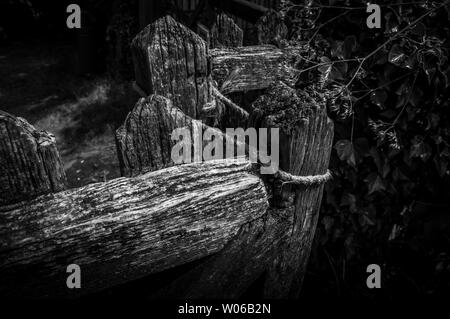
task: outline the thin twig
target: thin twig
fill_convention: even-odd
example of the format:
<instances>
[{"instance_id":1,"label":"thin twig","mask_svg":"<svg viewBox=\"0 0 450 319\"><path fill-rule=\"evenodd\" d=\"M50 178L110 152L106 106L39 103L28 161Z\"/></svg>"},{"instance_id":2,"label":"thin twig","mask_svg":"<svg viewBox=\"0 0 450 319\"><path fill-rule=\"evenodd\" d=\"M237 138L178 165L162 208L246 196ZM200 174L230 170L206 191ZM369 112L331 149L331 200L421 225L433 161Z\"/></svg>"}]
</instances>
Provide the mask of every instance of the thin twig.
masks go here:
<instances>
[{"instance_id":1,"label":"thin twig","mask_svg":"<svg viewBox=\"0 0 450 319\"><path fill-rule=\"evenodd\" d=\"M448 4L450 3L450 1L446 1L441 5L428 11L424 14L419 17L407 26L398 32L393 36L387 40L380 46L365 57L363 58L358 67L352 78L351 77L350 81L343 87L348 88L354 80L365 62L371 57L379 51L388 44L413 27L419 22L433 12L444 7Z\"/></svg>"}]
</instances>

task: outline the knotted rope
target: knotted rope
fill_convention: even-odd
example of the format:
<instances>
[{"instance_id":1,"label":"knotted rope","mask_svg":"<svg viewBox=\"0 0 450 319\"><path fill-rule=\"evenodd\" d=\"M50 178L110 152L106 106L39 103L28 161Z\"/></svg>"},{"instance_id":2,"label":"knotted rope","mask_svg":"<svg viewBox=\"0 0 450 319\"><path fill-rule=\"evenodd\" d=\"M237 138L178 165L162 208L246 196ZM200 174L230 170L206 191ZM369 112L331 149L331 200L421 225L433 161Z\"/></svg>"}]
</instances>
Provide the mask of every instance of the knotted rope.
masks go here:
<instances>
[{"instance_id":1,"label":"knotted rope","mask_svg":"<svg viewBox=\"0 0 450 319\"><path fill-rule=\"evenodd\" d=\"M283 184L288 183L286 184L302 185L307 187L312 186L323 184L332 178L331 172L329 170L324 174L318 175L298 176L279 170L274 174L274 178L281 181Z\"/></svg>"},{"instance_id":2,"label":"knotted rope","mask_svg":"<svg viewBox=\"0 0 450 319\"><path fill-rule=\"evenodd\" d=\"M302 185L308 187L313 186L320 185L325 183L332 178L331 170L327 170L324 174L301 176L297 176L281 170L278 171L269 177L279 181L283 184ZM259 163L251 163L247 165L247 168L254 172L258 171L260 166L265 164Z\"/></svg>"}]
</instances>

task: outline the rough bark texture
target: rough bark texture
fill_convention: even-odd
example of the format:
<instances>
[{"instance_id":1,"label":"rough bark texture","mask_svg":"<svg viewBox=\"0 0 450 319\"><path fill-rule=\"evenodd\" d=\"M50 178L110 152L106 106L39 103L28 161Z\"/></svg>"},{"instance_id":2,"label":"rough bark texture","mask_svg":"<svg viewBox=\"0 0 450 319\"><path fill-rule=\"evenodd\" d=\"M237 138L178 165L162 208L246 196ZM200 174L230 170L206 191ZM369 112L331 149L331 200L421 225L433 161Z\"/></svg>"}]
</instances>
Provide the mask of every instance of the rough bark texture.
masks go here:
<instances>
[{"instance_id":1,"label":"rough bark texture","mask_svg":"<svg viewBox=\"0 0 450 319\"><path fill-rule=\"evenodd\" d=\"M175 128L186 128L190 131L192 143L201 133L201 137L206 129L213 129L219 136L224 134L218 130L211 128L202 122L194 119L186 115L178 108L173 106L171 100L161 96L155 95L151 95L146 98L141 98L136 104L132 111L128 114L124 123L116 132L116 139L119 162L122 176L134 176L142 173L156 170L172 166L171 151L177 141L171 139L171 134ZM203 160L194 158L194 152L192 149L192 162ZM204 141L199 144L203 147L208 141Z\"/></svg>"},{"instance_id":2,"label":"rough bark texture","mask_svg":"<svg viewBox=\"0 0 450 319\"><path fill-rule=\"evenodd\" d=\"M216 20L211 29L210 48L222 48L241 47L243 44L243 30L229 17L226 14L222 13L216 16Z\"/></svg>"},{"instance_id":3,"label":"rough bark texture","mask_svg":"<svg viewBox=\"0 0 450 319\"><path fill-rule=\"evenodd\" d=\"M279 49L274 46L268 45L235 48L219 49L214 49L210 50L212 61L212 70L213 78L217 83L218 87L223 94L256 90L265 89L280 80L290 83L293 82L293 63L296 49Z\"/></svg>"},{"instance_id":4,"label":"rough bark texture","mask_svg":"<svg viewBox=\"0 0 450 319\"><path fill-rule=\"evenodd\" d=\"M320 175L326 172L332 147L333 131L333 122L327 117L325 103L318 97L311 95L304 91L296 91L282 84L274 87L254 103L255 112L251 116L250 123L255 127L279 127L281 131L280 138L280 169L295 175ZM289 237L279 248L277 255L270 267L265 286L265 296L271 298L296 298L300 292L302 280L305 273L315 232L323 189L323 185L311 187L303 187L283 185L278 181L274 181L271 205L276 207L283 208L293 216L293 222L287 230Z\"/></svg>"},{"instance_id":5,"label":"rough bark texture","mask_svg":"<svg viewBox=\"0 0 450 319\"><path fill-rule=\"evenodd\" d=\"M272 44L280 47L283 40L287 38L288 33L288 29L283 20L281 13L274 10L270 10L261 17L256 24L258 43L261 44Z\"/></svg>"},{"instance_id":6,"label":"rough bark texture","mask_svg":"<svg viewBox=\"0 0 450 319\"><path fill-rule=\"evenodd\" d=\"M141 98L136 104L132 111L128 114L124 123L116 132L116 138L118 155L121 173L122 176L131 176L139 174L146 170L152 171L172 165L171 154L171 150L175 143L170 136L174 128L187 126L190 122L182 113L179 109L175 108L170 100L161 96L155 95L151 95L147 98Z\"/></svg>"},{"instance_id":7,"label":"rough bark texture","mask_svg":"<svg viewBox=\"0 0 450 319\"><path fill-rule=\"evenodd\" d=\"M136 80L137 84L148 94L158 94L169 98L189 116L196 118L204 104L211 101L211 84L210 67L208 61L208 47L201 37L174 20L170 15L157 20L139 33L132 42L132 49Z\"/></svg>"},{"instance_id":8,"label":"rough bark texture","mask_svg":"<svg viewBox=\"0 0 450 319\"><path fill-rule=\"evenodd\" d=\"M261 179L249 172L248 161L237 160L233 161L212 161L207 163L176 166L131 178L122 178L36 198L20 209L5 211L0 214L0 294L39 297L50 296L73 296L99 290L204 257L220 250L239 230L241 226L263 215L268 207L267 193ZM66 267L73 263L80 266L82 274L82 289L69 290L66 285Z\"/></svg>"},{"instance_id":9,"label":"rough bark texture","mask_svg":"<svg viewBox=\"0 0 450 319\"><path fill-rule=\"evenodd\" d=\"M0 206L12 204L24 200L30 199L39 195L59 191L65 188L66 183L66 179L59 153L57 149L55 139L53 135L44 131L38 131L24 119L15 117L5 112L0 111Z\"/></svg>"},{"instance_id":10,"label":"rough bark texture","mask_svg":"<svg viewBox=\"0 0 450 319\"><path fill-rule=\"evenodd\" d=\"M227 140L231 142L231 138L226 135L221 131L206 124L201 121L193 119L182 112L179 108L175 107L169 99L156 95L151 95L146 98L141 98L127 117L124 123L116 132L116 138L119 163L122 176L134 176L142 173L159 169L174 165L170 155L173 147L177 141L170 138L175 128L187 128L190 133L192 142L204 134L206 130L213 132L218 136L222 137L224 149L222 154L226 154L225 149ZM222 105L223 112L229 115L234 114L230 119L246 121L245 114L241 115L239 109L233 113L232 111L226 111L226 107ZM192 150L191 162L202 161L202 157L198 159L194 157L194 150ZM198 143L202 148L210 142L206 139ZM218 108L212 105L213 110ZM217 119L216 115L212 115Z\"/></svg>"}]
</instances>

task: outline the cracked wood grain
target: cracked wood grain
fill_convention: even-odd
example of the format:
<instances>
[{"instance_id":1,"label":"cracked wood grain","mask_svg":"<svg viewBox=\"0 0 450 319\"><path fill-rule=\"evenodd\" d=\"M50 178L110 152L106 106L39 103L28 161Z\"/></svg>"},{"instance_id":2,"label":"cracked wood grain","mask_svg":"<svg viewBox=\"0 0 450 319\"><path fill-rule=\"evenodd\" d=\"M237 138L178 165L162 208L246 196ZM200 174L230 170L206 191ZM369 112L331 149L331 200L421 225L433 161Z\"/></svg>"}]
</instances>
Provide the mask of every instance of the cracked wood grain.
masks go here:
<instances>
[{"instance_id":1,"label":"cracked wood grain","mask_svg":"<svg viewBox=\"0 0 450 319\"><path fill-rule=\"evenodd\" d=\"M257 46L250 46L235 48L210 49L210 53L212 61L212 75L219 89L223 94L227 94L235 92L242 92L265 89L279 81L283 81L289 83L293 83L294 68L293 67L297 49L293 48L280 49L271 45L261 45Z\"/></svg>"},{"instance_id":2,"label":"cracked wood grain","mask_svg":"<svg viewBox=\"0 0 450 319\"><path fill-rule=\"evenodd\" d=\"M208 49L204 40L200 36L168 16L159 19L142 30L133 40L131 46L137 84L148 94L158 94L169 98L189 116L197 118L204 104L211 101L211 72L208 60Z\"/></svg>"},{"instance_id":3,"label":"cracked wood grain","mask_svg":"<svg viewBox=\"0 0 450 319\"><path fill-rule=\"evenodd\" d=\"M2 212L0 219L0 295L37 297L56 296L72 296L89 293L202 258L221 250L243 225L262 216L268 207L267 192L261 179L249 172L247 160L228 160L176 166L130 178L120 178L104 183L97 183L80 188L42 196L28 202L25 207ZM79 264L82 272L82 289L69 290L66 286L66 267L71 263Z\"/></svg>"},{"instance_id":4,"label":"cracked wood grain","mask_svg":"<svg viewBox=\"0 0 450 319\"><path fill-rule=\"evenodd\" d=\"M19 117L18 118L0 110L0 206L13 204L43 194L60 191L66 187L66 179L59 153L56 146L55 137L51 134L47 132L37 130L25 120Z\"/></svg>"},{"instance_id":5,"label":"cracked wood grain","mask_svg":"<svg viewBox=\"0 0 450 319\"><path fill-rule=\"evenodd\" d=\"M190 133L192 142L199 133L203 135L206 130L213 132L218 136L222 137L224 148L226 141L238 145L233 140L220 130L209 126L201 121L193 119L185 114L168 99L164 97L156 95L151 95L146 98L143 98L138 101L132 111L128 114L124 123L116 132L116 142L120 168L122 176L134 176L142 173L159 169L174 165L171 156L171 151L176 142L170 138L175 128L187 128ZM200 145L203 147L210 142L204 139ZM192 151L192 161L195 161L194 154ZM222 154L227 154L224 149Z\"/></svg>"},{"instance_id":6,"label":"cracked wood grain","mask_svg":"<svg viewBox=\"0 0 450 319\"><path fill-rule=\"evenodd\" d=\"M294 175L304 176L324 174L327 170L332 149L333 133L333 123L327 116L325 103L318 98L302 90L295 90L283 84L277 84L253 104L254 110L249 122L256 127L280 127L280 169ZM303 278L305 274L317 223L321 199L324 185L309 187L301 187L282 184L275 180L272 184L272 194L271 205L287 211L293 216L292 222L286 230L289 234L288 239L282 242L268 269L265 285L265 298L298 298Z\"/></svg>"}]
</instances>

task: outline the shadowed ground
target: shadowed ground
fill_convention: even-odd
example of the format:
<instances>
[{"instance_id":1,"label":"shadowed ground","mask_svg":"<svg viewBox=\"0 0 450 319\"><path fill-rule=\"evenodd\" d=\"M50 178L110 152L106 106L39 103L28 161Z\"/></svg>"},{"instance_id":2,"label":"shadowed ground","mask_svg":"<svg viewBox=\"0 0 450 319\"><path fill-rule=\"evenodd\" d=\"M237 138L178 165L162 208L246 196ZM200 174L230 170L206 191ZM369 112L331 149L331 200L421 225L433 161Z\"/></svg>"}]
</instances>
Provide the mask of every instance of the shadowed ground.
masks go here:
<instances>
[{"instance_id":1,"label":"shadowed ground","mask_svg":"<svg viewBox=\"0 0 450 319\"><path fill-rule=\"evenodd\" d=\"M77 76L71 46L50 46L40 43L29 45L15 44L6 48L0 48L0 109L17 116L22 116L38 129L47 130L55 135L62 158L70 187L77 187L94 182L110 180L120 175L116 152L113 132L123 121L138 97L129 84L114 82L104 77L94 76Z\"/></svg>"}]
</instances>

